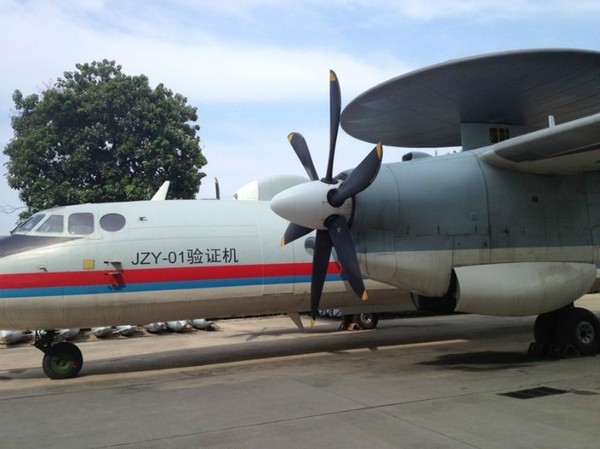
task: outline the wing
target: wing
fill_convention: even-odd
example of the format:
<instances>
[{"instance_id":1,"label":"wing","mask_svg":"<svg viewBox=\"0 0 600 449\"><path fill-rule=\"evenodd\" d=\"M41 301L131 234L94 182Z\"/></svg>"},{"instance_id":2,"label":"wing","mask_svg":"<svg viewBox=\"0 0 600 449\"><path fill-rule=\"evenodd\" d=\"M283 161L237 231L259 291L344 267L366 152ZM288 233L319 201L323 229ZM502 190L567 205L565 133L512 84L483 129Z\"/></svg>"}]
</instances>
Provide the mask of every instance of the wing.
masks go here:
<instances>
[{"instance_id":1,"label":"wing","mask_svg":"<svg viewBox=\"0 0 600 449\"><path fill-rule=\"evenodd\" d=\"M600 113L582 118L503 141L492 146L480 155L481 159L488 163L505 168L542 174L573 174L588 171L600 170Z\"/></svg>"}]
</instances>

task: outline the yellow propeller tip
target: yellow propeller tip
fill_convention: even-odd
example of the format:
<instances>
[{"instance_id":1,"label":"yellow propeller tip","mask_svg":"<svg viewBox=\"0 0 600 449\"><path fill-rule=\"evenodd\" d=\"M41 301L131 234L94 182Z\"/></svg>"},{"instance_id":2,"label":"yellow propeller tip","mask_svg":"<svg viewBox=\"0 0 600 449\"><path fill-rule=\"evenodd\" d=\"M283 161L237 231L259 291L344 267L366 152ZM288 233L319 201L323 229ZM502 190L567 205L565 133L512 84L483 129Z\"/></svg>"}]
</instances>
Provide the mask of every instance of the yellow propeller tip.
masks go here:
<instances>
[{"instance_id":1,"label":"yellow propeller tip","mask_svg":"<svg viewBox=\"0 0 600 449\"><path fill-rule=\"evenodd\" d=\"M382 147L382 143L380 142L378 142L376 147L377 149L377 154L379 159L383 158L382 157L383 148Z\"/></svg>"},{"instance_id":2,"label":"yellow propeller tip","mask_svg":"<svg viewBox=\"0 0 600 449\"><path fill-rule=\"evenodd\" d=\"M362 301L367 301L368 299L368 295L366 290L365 290L362 295L361 298Z\"/></svg>"},{"instance_id":3,"label":"yellow propeller tip","mask_svg":"<svg viewBox=\"0 0 600 449\"><path fill-rule=\"evenodd\" d=\"M288 134L287 138L289 142L291 142L294 136L294 133L289 133L291 134Z\"/></svg>"},{"instance_id":4,"label":"yellow propeller tip","mask_svg":"<svg viewBox=\"0 0 600 449\"><path fill-rule=\"evenodd\" d=\"M332 70L330 70L330 81L336 81L337 79L337 77L334 71Z\"/></svg>"},{"instance_id":5,"label":"yellow propeller tip","mask_svg":"<svg viewBox=\"0 0 600 449\"><path fill-rule=\"evenodd\" d=\"M287 242L286 243L285 238L282 238L281 242L280 243L281 247L285 246Z\"/></svg>"},{"instance_id":6,"label":"yellow propeller tip","mask_svg":"<svg viewBox=\"0 0 600 449\"><path fill-rule=\"evenodd\" d=\"M310 324L311 329L313 329L315 324L315 320L312 318L311 317Z\"/></svg>"}]
</instances>

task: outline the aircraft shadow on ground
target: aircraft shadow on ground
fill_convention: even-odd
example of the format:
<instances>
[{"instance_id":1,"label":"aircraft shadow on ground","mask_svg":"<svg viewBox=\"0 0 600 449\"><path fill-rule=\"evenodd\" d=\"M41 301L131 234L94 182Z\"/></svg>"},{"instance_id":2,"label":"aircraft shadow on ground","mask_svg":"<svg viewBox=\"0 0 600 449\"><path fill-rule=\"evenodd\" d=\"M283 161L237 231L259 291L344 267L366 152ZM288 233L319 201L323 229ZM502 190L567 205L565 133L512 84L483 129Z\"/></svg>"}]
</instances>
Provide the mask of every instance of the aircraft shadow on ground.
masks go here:
<instances>
[{"instance_id":1,"label":"aircraft shadow on ground","mask_svg":"<svg viewBox=\"0 0 600 449\"><path fill-rule=\"evenodd\" d=\"M264 328L256 332L236 332L234 336L243 337L245 342L161 351L150 353L117 356L96 360L86 360L86 342L81 347L84 358L84 364L79 377L110 374L142 372L194 367L208 367L226 363L257 361L280 357L301 356L321 354L325 357L329 355L351 350L365 349L375 351L391 346L435 343L459 339L466 339L470 341L481 341L490 338L490 328L485 322L468 332L468 337L460 327L450 326L438 326L433 334L428 323L403 322L399 325L391 325L381 327L375 331L338 332L331 328L315 329L308 332L314 333L314 337L304 335L300 338L291 338L260 340L261 336L277 337L299 332L296 328L269 330ZM535 359L527 358L524 347L522 352L499 352L491 351L445 354L422 364L473 371L480 371L509 368L531 364ZM40 368L26 370L17 374L18 378L45 378ZM510 329L529 332L529 323L520 323ZM497 328L500 333L504 333L504 328ZM118 344L117 340L108 344Z\"/></svg>"},{"instance_id":2,"label":"aircraft shadow on ground","mask_svg":"<svg viewBox=\"0 0 600 449\"><path fill-rule=\"evenodd\" d=\"M549 361L552 359L546 358L541 358L529 356L525 351L517 352L489 351L482 351L478 352L472 352L445 354L441 355L434 360L419 363L422 365L431 366L440 366L455 370L476 372L479 371L489 371L511 369L517 367L527 367L532 365L541 361Z\"/></svg>"},{"instance_id":3,"label":"aircraft shadow on ground","mask_svg":"<svg viewBox=\"0 0 600 449\"><path fill-rule=\"evenodd\" d=\"M257 361L280 357L322 354L324 358L331 354L352 350L365 349L373 351L390 346L440 342L446 340L456 339L457 335L450 329L441 331L434 335L408 334L398 333L392 328L373 331L345 332L334 332L330 330L318 330L316 336L292 339L261 341L257 340L262 335L274 336L288 334L279 330L273 332L263 330L256 333L248 333L244 343L238 343L181 350L168 351L89 362L82 371L82 375L103 374L205 366L240 362ZM519 348L523 350L511 352L486 351L445 354L421 364L465 371L484 371L508 369L516 367L525 367L546 359L541 359L527 356L526 348ZM477 341L481 336L475 331L470 337ZM238 336L247 334L238 332Z\"/></svg>"},{"instance_id":4,"label":"aircraft shadow on ground","mask_svg":"<svg viewBox=\"0 0 600 449\"><path fill-rule=\"evenodd\" d=\"M256 339L265 334L260 331L254 338L249 332L245 342L215 346L158 352L149 354L128 356L85 362L80 376L102 374L110 374L128 372L138 372L154 370L209 366L230 363L266 360L279 357L298 356L324 353L325 358L329 354L358 349L364 349L375 350L380 347L402 344L407 344L424 341L422 339L408 338L398 338L397 334L391 335L384 331L362 331L354 333L323 331L319 330L314 337L306 337L295 339L260 341ZM268 335L279 335L279 330L273 334L269 332Z\"/></svg>"}]
</instances>

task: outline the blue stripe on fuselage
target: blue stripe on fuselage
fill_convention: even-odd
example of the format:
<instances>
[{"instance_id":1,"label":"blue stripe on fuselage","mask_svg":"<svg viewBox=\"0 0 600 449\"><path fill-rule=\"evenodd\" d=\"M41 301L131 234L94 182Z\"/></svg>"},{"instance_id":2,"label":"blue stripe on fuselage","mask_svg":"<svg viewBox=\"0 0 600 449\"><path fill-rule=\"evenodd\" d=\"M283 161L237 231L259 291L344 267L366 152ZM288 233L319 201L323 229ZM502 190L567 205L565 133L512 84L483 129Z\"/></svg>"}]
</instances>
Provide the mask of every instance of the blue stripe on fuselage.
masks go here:
<instances>
[{"instance_id":1,"label":"blue stripe on fuselage","mask_svg":"<svg viewBox=\"0 0 600 449\"><path fill-rule=\"evenodd\" d=\"M307 283L311 281L311 276L290 276L274 277L266 279L260 278L248 278L180 281L148 283L125 284L112 286L108 285L90 285L12 289L2 290L0 298L48 297L57 296L93 295L98 294L127 293L196 289L221 288L234 287ZM341 281L344 279L339 275L327 275L326 281Z\"/></svg>"}]
</instances>

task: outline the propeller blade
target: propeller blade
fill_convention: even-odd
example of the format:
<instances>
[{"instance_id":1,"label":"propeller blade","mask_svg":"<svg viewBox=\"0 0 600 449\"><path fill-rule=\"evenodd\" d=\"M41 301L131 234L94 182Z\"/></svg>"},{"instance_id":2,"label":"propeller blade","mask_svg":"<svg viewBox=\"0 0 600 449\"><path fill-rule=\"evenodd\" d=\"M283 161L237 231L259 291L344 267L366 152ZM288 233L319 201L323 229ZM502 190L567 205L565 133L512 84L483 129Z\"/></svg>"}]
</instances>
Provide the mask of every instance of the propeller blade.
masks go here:
<instances>
[{"instance_id":1,"label":"propeller blade","mask_svg":"<svg viewBox=\"0 0 600 449\"><path fill-rule=\"evenodd\" d=\"M313 260L311 286L311 318L314 322L318 314L319 304L326 276L333 244L328 231L322 230L317 230L314 255Z\"/></svg>"},{"instance_id":2,"label":"propeller blade","mask_svg":"<svg viewBox=\"0 0 600 449\"><path fill-rule=\"evenodd\" d=\"M351 287L361 300L366 301L368 297L364 284L357 257L355 248L346 219L342 216L335 216L326 223L330 237L337 254L338 259Z\"/></svg>"},{"instance_id":3,"label":"propeller blade","mask_svg":"<svg viewBox=\"0 0 600 449\"><path fill-rule=\"evenodd\" d=\"M309 149L305 139L300 133L293 132L288 135L288 139L306 171L309 177L313 181L318 180L319 178L311 157Z\"/></svg>"},{"instance_id":4,"label":"propeller blade","mask_svg":"<svg viewBox=\"0 0 600 449\"><path fill-rule=\"evenodd\" d=\"M341 93L338 79L334 71L330 69L330 143L329 156L326 176L323 181L328 184L333 183L333 166L336 143L340 120L341 108Z\"/></svg>"},{"instance_id":5,"label":"propeller blade","mask_svg":"<svg viewBox=\"0 0 600 449\"><path fill-rule=\"evenodd\" d=\"M346 200L367 188L374 180L381 166L382 147L379 143L372 151L344 180L333 178L333 167L337 137L340 123L341 105L341 94L338 80L334 71L330 71L330 144L326 178L319 179L306 142L300 133L289 133L288 139L312 182L290 188L274 197L271 203L271 207L275 213L292 221L286 230L282 241L284 245L305 235L316 229L316 238L306 239L305 248L314 248L311 283L311 318L313 322L317 316L332 251L334 247L346 278L351 287L362 300L366 300L367 296L355 248L346 218L343 214L349 214L348 207L340 208ZM339 188L332 188L332 185L340 183ZM305 226L296 223L301 221Z\"/></svg>"},{"instance_id":6,"label":"propeller blade","mask_svg":"<svg viewBox=\"0 0 600 449\"><path fill-rule=\"evenodd\" d=\"M338 189L331 190L328 199L329 203L334 207L339 207L349 198L369 187L376 177L380 169L382 158L382 145L379 143L347 177Z\"/></svg>"},{"instance_id":7,"label":"propeller blade","mask_svg":"<svg viewBox=\"0 0 600 449\"><path fill-rule=\"evenodd\" d=\"M293 223L289 223L289 224L285 232L281 242L281 246L284 246L309 233L313 231L313 229L307 228L303 226Z\"/></svg>"}]
</instances>

